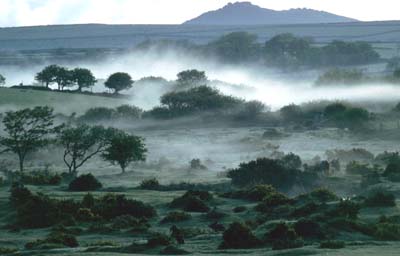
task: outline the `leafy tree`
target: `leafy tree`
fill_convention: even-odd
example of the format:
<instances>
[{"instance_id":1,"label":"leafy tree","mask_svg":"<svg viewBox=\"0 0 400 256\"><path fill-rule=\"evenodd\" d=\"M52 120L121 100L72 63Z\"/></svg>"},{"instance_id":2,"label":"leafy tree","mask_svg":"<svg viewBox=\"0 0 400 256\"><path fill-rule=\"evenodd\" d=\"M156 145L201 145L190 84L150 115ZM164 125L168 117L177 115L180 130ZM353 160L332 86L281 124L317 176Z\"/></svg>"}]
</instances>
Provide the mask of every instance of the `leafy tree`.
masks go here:
<instances>
[{"instance_id":1,"label":"leafy tree","mask_svg":"<svg viewBox=\"0 0 400 256\"><path fill-rule=\"evenodd\" d=\"M281 116L288 121L295 121L301 119L303 116L303 111L300 106L294 104L290 104L281 108L279 112L280 112Z\"/></svg>"},{"instance_id":2,"label":"leafy tree","mask_svg":"<svg viewBox=\"0 0 400 256\"><path fill-rule=\"evenodd\" d=\"M241 62L245 62L250 61L254 59L259 55L260 49L259 45L257 42L257 36L246 32L234 32L223 36L216 41L212 42L208 45L208 49L223 61L236 63Z\"/></svg>"},{"instance_id":3,"label":"leafy tree","mask_svg":"<svg viewBox=\"0 0 400 256\"><path fill-rule=\"evenodd\" d=\"M364 80L365 82L366 78L364 74L361 70L354 69L350 70L334 68L334 69L329 70L323 74L319 76L316 82L316 85L348 85L361 84Z\"/></svg>"},{"instance_id":4,"label":"leafy tree","mask_svg":"<svg viewBox=\"0 0 400 256\"><path fill-rule=\"evenodd\" d=\"M92 73L89 69L80 68L76 68L72 71L73 73L73 80L78 86L78 90L81 91L82 91L83 88L88 88L94 86L97 81L93 74Z\"/></svg>"},{"instance_id":5,"label":"leafy tree","mask_svg":"<svg viewBox=\"0 0 400 256\"><path fill-rule=\"evenodd\" d=\"M195 112L211 110L224 109L235 107L244 102L234 97L223 95L217 90L207 86L200 86L191 89L187 91L175 92L167 93L161 97L161 103L167 107L173 116L177 116L191 113Z\"/></svg>"},{"instance_id":6,"label":"leafy tree","mask_svg":"<svg viewBox=\"0 0 400 256\"><path fill-rule=\"evenodd\" d=\"M74 72L63 67L60 67L57 72L56 74L55 81L57 82L59 89L60 90L64 90L65 87L70 87L74 85Z\"/></svg>"},{"instance_id":7,"label":"leafy tree","mask_svg":"<svg viewBox=\"0 0 400 256\"><path fill-rule=\"evenodd\" d=\"M123 173L125 172L126 168L131 162L140 161L145 161L147 149L146 149L142 138L120 131L115 133L110 140L110 144L107 146L102 154L103 159L107 160L114 164L118 164L121 168Z\"/></svg>"},{"instance_id":8,"label":"leafy tree","mask_svg":"<svg viewBox=\"0 0 400 256\"><path fill-rule=\"evenodd\" d=\"M306 63L308 57L311 52L311 40L308 38L302 38L296 37L289 33L281 34L274 37L265 43L264 51L266 56L266 61L270 64L277 66L287 67L288 66L298 66Z\"/></svg>"},{"instance_id":9,"label":"leafy tree","mask_svg":"<svg viewBox=\"0 0 400 256\"><path fill-rule=\"evenodd\" d=\"M178 73L177 78L178 76L177 82L178 86L183 87L192 87L204 85L206 84L208 79L204 71L199 71L194 69L192 70L188 70Z\"/></svg>"},{"instance_id":10,"label":"leafy tree","mask_svg":"<svg viewBox=\"0 0 400 256\"><path fill-rule=\"evenodd\" d=\"M62 69L62 67L55 65L52 65L45 67L43 70L36 74L35 79L36 80L41 83L45 84L48 89L49 87L49 85L55 82L56 82L56 76L57 76L60 69Z\"/></svg>"},{"instance_id":11,"label":"leafy tree","mask_svg":"<svg viewBox=\"0 0 400 256\"><path fill-rule=\"evenodd\" d=\"M4 85L6 81L6 78L2 75L0 73L0 86Z\"/></svg>"},{"instance_id":12,"label":"leafy tree","mask_svg":"<svg viewBox=\"0 0 400 256\"><path fill-rule=\"evenodd\" d=\"M90 159L96 155L104 151L107 146L109 142L108 139L113 134L115 130L111 128L107 129L101 126L97 126L91 127L87 125L80 125L76 127L68 127L62 130L58 135L58 139L60 143L64 148L64 154L63 159L68 168L70 173L76 174L78 169L86 163Z\"/></svg>"},{"instance_id":13,"label":"leafy tree","mask_svg":"<svg viewBox=\"0 0 400 256\"><path fill-rule=\"evenodd\" d=\"M92 108L88 109L81 117L78 118L82 121L88 122L107 121L112 120L117 114L115 110L111 108L103 107L94 107L96 108Z\"/></svg>"},{"instance_id":14,"label":"leafy tree","mask_svg":"<svg viewBox=\"0 0 400 256\"><path fill-rule=\"evenodd\" d=\"M115 73L110 76L105 83L105 86L108 88L113 89L115 94L117 94L122 90L131 89L134 82L129 74L118 72L120 73Z\"/></svg>"},{"instance_id":15,"label":"leafy tree","mask_svg":"<svg viewBox=\"0 0 400 256\"><path fill-rule=\"evenodd\" d=\"M142 114L143 114L143 110L135 106L127 105L122 105L116 108L116 113L119 119L128 120L137 119L141 118Z\"/></svg>"},{"instance_id":16,"label":"leafy tree","mask_svg":"<svg viewBox=\"0 0 400 256\"><path fill-rule=\"evenodd\" d=\"M0 137L0 145L4 147L6 151L12 152L18 154L20 170L22 173L24 169L24 161L28 153L32 152L48 144L49 140L48 135L56 131L59 127L54 126L53 121L54 120L53 109L48 107L36 107L32 109L29 108L17 111L13 111L7 112L3 120L4 128L5 132L9 135L6 137Z\"/></svg>"}]
</instances>

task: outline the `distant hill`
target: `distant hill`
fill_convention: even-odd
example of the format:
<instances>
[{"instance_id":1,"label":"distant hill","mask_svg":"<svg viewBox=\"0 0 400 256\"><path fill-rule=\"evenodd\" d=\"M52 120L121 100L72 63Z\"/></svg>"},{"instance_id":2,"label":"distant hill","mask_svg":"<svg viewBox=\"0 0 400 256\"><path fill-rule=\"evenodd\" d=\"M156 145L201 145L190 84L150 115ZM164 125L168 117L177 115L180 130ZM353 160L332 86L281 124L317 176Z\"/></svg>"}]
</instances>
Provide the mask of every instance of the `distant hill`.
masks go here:
<instances>
[{"instance_id":1,"label":"distant hill","mask_svg":"<svg viewBox=\"0 0 400 256\"><path fill-rule=\"evenodd\" d=\"M309 9L293 9L281 11L277 11L269 9L262 8L258 6L254 5L249 2L238 2L234 3L230 3L224 7L218 10L205 13L196 18L185 22L184 25L265 25L288 24L302 24L325 23L331 23L354 22L357 20L341 16L326 12Z\"/></svg>"}]
</instances>

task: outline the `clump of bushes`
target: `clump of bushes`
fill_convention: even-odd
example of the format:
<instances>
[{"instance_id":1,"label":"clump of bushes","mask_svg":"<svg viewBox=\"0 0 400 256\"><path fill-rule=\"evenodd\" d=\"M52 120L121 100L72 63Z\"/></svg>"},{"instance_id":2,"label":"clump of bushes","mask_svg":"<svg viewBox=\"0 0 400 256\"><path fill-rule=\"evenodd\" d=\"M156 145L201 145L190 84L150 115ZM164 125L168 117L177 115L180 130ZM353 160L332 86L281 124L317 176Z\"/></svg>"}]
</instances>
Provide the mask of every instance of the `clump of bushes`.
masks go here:
<instances>
[{"instance_id":1,"label":"clump of bushes","mask_svg":"<svg viewBox=\"0 0 400 256\"><path fill-rule=\"evenodd\" d=\"M42 194L34 194L21 185L14 185L11 191L10 201L16 210L16 225L20 227L29 228L43 228L62 223L66 225L71 225L75 224L75 220L84 221L95 221L103 219L108 220L124 215L128 215L139 219L143 218L147 219L156 216L157 213L153 207L142 202L125 198L125 195L117 195L109 194L96 199L90 194L86 195L81 202L70 200L56 200Z\"/></svg>"},{"instance_id":2,"label":"clump of bushes","mask_svg":"<svg viewBox=\"0 0 400 256\"><path fill-rule=\"evenodd\" d=\"M293 201L285 195L281 193L277 192L273 192L268 195L257 205L255 209L258 211L263 212L267 212L274 208L275 207L289 204Z\"/></svg>"},{"instance_id":3,"label":"clump of bushes","mask_svg":"<svg viewBox=\"0 0 400 256\"><path fill-rule=\"evenodd\" d=\"M218 248L223 249L249 249L257 247L261 245L261 241L256 237L246 225L237 222L233 222L229 227L223 234L223 241Z\"/></svg>"},{"instance_id":4,"label":"clump of bushes","mask_svg":"<svg viewBox=\"0 0 400 256\"><path fill-rule=\"evenodd\" d=\"M162 224L168 223L172 223L186 221L191 219L191 215L185 212L179 211L171 211L173 212L169 212L161 221Z\"/></svg>"},{"instance_id":5,"label":"clump of bushes","mask_svg":"<svg viewBox=\"0 0 400 256\"><path fill-rule=\"evenodd\" d=\"M62 248L67 247L74 248L79 246L77 239L73 236L69 234L58 232L54 233L52 233L48 235L45 239L41 239L31 242L27 243L25 246L26 249L33 250L47 249L54 248Z\"/></svg>"},{"instance_id":6,"label":"clump of bushes","mask_svg":"<svg viewBox=\"0 0 400 256\"><path fill-rule=\"evenodd\" d=\"M147 245L148 247L152 248L160 246L169 246L171 243L170 237L167 236L167 235L159 233L155 233L149 240L148 238Z\"/></svg>"},{"instance_id":7,"label":"clump of bushes","mask_svg":"<svg viewBox=\"0 0 400 256\"><path fill-rule=\"evenodd\" d=\"M76 192L91 191L95 191L102 188L102 184L91 174L85 174L87 175L82 175L76 178L70 182L69 186L69 190L72 191Z\"/></svg>"},{"instance_id":8,"label":"clump of bushes","mask_svg":"<svg viewBox=\"0 0 400 256\"><path fill-rule=\"evenodd\" d=\"M0 247L0 255L14 254L14 253L18 252L18 249L14 248L12 248Z\"/></svg>"},{"instance_id":9,"label":"clump of bushes","mask_svg":"<svg viewBox=\"0 0 400 256\"><path fill-rule=\"evenodd\" d=\"M112 220L112 228L115 229L130 229L130 231L141 232L148 230L150 226L145 218L141 218L139 219L133 216L129 215L120 215L122 216L118 216Z\"/></svg>"},{"instance_id":10,"label":"clump of bushes","mask_svg":"<svg viewBox=\"0 0 400 256\"><path fill-rule=\"evenodd\" d=\"M366 78L363 73L362 71L355 69L349 69L351 70L343 69L339 69L335 68L335 69L328 70L328 71L318 77L318 80L314 83L317 85L337 85L335 86L342 85L340 86L347 85L351 85L360 84L366 80Z\"/></svg>"},{"instance_id":11,"label":"clump of bushes","mask_svg":"<svg viewBox=\"0 0 400 256\"><path fill-rule=\"evenodd\" d=\"M152 179L143 180L140 185L139 188L145 190L159 190L161 186L159 182L156 178L152 178Z\"/></svg>"},{"instance_id":12,"label":"clump of bushes","mask_svg":"<svg viewBox=\"0 0 400 256\"><path fill-rule=\"evenodd\" d=\"M400 241L400 225L398 224L397 224L385 222L381 223L378 223L376 226L376 230L374 235L376 239L384 241Z\"/></svg>"},{"instance_id":13,"label":"clump of bushes","mask_svg":"<svg viewBox=\"0 0 400 256\"><path fill-rule=\"evenodd\" d=\"M238 168L229 171L228 176L231 180L233 185L240 187L252 186L260 184L269 184L281 191L288 191L296 184L300 184L310 188L314 183L318 181L318 176L311 173L301 171L297 169L289 168L280 160L264 158L260 158L256 160L246 163L241 163Z\"/></svg>"},{"instance_id":14,"label":"clump of bushes","mask_svg":"<svg viewBox=\"0 0 400 256\"><path fill-rule=\"evenodd\" d=\"M211 209L210 208L207 204L212 198L212 196L209 192L205 191L188 191L182 196L173 200L170 204L171 209L172 208L180 208L184 210L184 211L195 212L207 212Z\"/></svg>"},{"instance_id":15,"label":"clump of bushes","mask_svg":"<svg viewBox=\"0 0 400 256\"><path fill-rule=\"evenodd\" d=\"M395 197L394 195L383 191L377 191L372 193L365 199L364 203L366 207L392 207L396 206Z\"/></svg>"},{"instance_id":16,"label":"clump of bushes","mask_svg":"<svg viewBox=\"0 0 400 256\"><path fill-rule=\"evenodd\" d=\"M275 250L291 249L295 248L299 248L303 246L303 241L301 237L296 233L296 231L285 223L278 223L271 231L266 234L266 239L268 243L272 244L272 249Z\"/></svg>"},{"instance_id":17,"label":"clump of bushes","mask_svg":"<svg viewBox=\"0 0 400 256\"><path fill-rule=\"evenodd\" d=\"M345 243L342 241L337 241L329 240L327 241L322 241L319 248L322 249L340 249L345 248Z\"/></svg>"},{"instance_id":18,"label":"clump of bushes","mask_svg":"<svg viewBox=\"0 0 400 256\"><path fill-rule=\"evenodd\" d=\"M324 238L324 235L320 224L317 222L310 219L300 219L295 223L293 228L298 235L304 238L315 239L320 239Z\"/></svg>"}]
</instances>

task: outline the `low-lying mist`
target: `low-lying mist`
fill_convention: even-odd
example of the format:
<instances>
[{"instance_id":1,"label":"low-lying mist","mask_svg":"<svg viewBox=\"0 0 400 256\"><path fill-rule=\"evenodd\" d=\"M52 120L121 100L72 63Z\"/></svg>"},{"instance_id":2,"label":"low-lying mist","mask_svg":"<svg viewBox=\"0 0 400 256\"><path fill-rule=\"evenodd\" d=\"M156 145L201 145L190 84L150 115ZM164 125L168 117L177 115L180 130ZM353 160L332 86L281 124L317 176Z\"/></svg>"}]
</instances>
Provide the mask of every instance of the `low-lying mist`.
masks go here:
<instances>
[{"instance_id":1,"label":"low-lying mist","mask_svg":"<svg viewBox=\"0 0 400 256\"><path fill-rule=\"evenodd\" d=\"M1 71L7 79L7 86L23 83L24 85L33 84L35 74L48 64L61 64L71 68L79 66L91 69L99 82L92 91L103 91L107 89L101 84L109 75L115 72L128 72L134 80L139 80L144 77L162 77L169 81L175 81L177 73L184 70L195 69L205 71L210 81L210 85L217 87L222 93L231 95L248 100L258 100L263 102L274 110L291 103L299 104L319 100L344 100L354 102L361 102L370 101L375 102L396 101L400 92L400 87L382 83L351 86L343 86L345 85L316 87L314 83L318 76L319 71L289 72L284 72L268 68L258 63L246 65L231 65L223 64L213 59L207 59L202 56L196 56L185 51L170 49L162 51L158 49L150 49L146 50L135 50L122 56L116 55L107 58L102 61L90 61L75 63L48 63L41 65L33 65L28 69L22 69L15 67L4 67ZM158 105L160 96L169 90L165 83L147 81L146 83L136 83L128 93L132 95L132 104L147 110Z\"/></svg>"}]
</instances>

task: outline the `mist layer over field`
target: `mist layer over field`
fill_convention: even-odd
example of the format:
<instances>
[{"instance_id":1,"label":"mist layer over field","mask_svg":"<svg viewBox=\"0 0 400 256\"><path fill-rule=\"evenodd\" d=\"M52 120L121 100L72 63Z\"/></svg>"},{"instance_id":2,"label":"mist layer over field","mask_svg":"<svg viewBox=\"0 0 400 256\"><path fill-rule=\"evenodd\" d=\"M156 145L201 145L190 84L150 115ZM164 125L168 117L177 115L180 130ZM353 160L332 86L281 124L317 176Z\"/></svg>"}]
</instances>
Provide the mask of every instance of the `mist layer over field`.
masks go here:
<instances>
[{"instance_id":1,"label":"mist layer over field","mask_svg":"<svg viewBox=\"0 0 400 256\"><path fill-rule=\"evenodd\" d=\"M151 49L142 51L136 50L122 56L117 55L107 58L102 61L71 63L55 63L72 68L80 66L91 69L99 81L93 90L98 91L106 90L102 84L109 75L115 72L128 72L136 81L148 76L162 77L170 81L175 80L178 73L184 70L195 69L205 71L212 85L218 88L221 92L248 100L258 100L263 102L274 110L291 103L298 104L318 100L346 100L354 102L359 101L373 101L377 102L396 101L400 92L400 87L381 83L353 86L337 85L339 86L317 87L313 84L321 71L283 72L269 68L260 63L255 63L247 65L232 65L222 64L215 60L172 49L168 50ZM128 93L132 95L132 104L148 109L158 105L160 96L167 91L165 84L148 82L144 84L138 83ZM25 85L34 83L34 75L46 65L54 63L47 63L27 69L12 67L4 67L1 71L7 78L7 85L14 85L22 83ZM380 65L372 68L384 70Z\"/></svg>"}]
</instances>

